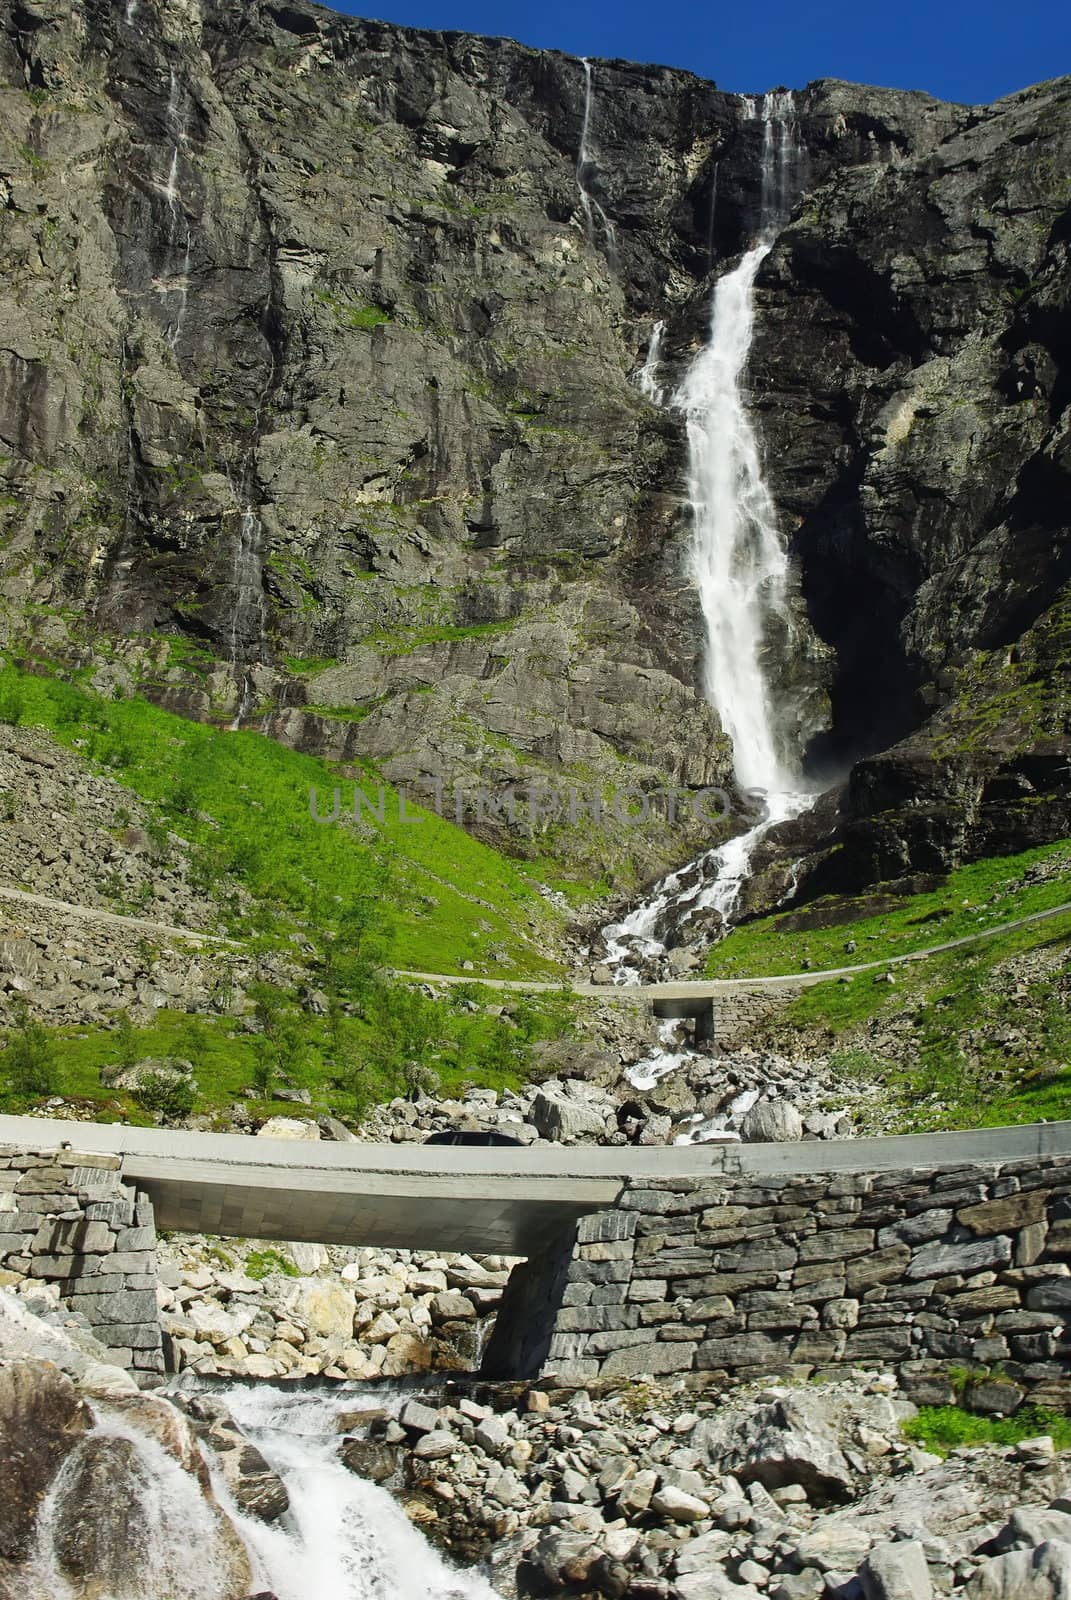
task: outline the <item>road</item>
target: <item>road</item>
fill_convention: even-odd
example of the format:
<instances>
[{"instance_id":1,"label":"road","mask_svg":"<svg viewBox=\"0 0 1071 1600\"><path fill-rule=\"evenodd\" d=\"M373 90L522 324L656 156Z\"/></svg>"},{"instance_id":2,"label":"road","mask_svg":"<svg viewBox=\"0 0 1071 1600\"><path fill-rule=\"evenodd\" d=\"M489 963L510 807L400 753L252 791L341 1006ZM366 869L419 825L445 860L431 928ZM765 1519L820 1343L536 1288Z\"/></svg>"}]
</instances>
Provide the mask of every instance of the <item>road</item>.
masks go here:
<instances>
[{"instance_id":1,"label":"road","mask_svg":"<svg viewBox=\"0 0 1071 1600\"><path fill-rule=\"evenodd\" d=\"M469 1147L288 1140L0 1115L0 1149L53 1150L65 1145L75 1152L119 1157L121 1177L152 1197L160 1229L247 1238L526 1255L545 1247L584 1213L615 1207L626 1184L652 1178L762 1179L843 1172L919 1171L1010 1162L1042 1155L1071 1156L1071 1121L933 1134L775 1144L711 1144L666 1147L537 1145L525 1147Z\"/></svg>"}]
</instances>

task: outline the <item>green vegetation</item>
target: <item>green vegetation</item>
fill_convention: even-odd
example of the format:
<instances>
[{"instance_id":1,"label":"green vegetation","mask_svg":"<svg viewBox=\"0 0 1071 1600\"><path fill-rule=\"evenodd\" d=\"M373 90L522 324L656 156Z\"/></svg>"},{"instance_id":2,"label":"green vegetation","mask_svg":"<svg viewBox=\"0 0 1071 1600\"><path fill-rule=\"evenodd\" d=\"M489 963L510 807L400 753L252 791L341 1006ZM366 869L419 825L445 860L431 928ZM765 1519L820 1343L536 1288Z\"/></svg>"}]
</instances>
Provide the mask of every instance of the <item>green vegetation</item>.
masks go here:
<instances>
[{"instance_id":1,"label":"green vegetation","mask_svg":"<svg viewBox=\"0 0 1071 1600\"><path fill-rule=\"evenodd\" d=\"M354 820L355 792L325 760L293 752L254 732L232 733L188 721L138 698L106 702L80 689L7 666L0 670L0 721L43 727L141 796L192 847L196 884L225 908L227 933L281 947L303 937L319 947L335 935L356 903L373 902L384 936L384 959L400 967L459 974L464 961L491 961L512 976L553 976L560 970L544 953L557 916L514 863L409 799L403 813L398 792L369 772L361 781L366 803ZM331 818L338 788L339 821L319 822L312 816Z\"/></svg>"},{"instance_id":2,"label":"green vegetation","mask_svg":"<svg viewBox=\"0 0 1071 1600\"><path fill-rule=\"evenodd\" d=\"M23 1004L17 1007L15 1027L7 1034L6 1047L0 1057L0 1103L18 1105L29 1099L55 1093L57 1078L57 1063L52 1043L44 1027L30 1016Z\"/></svg>"},{"instance_id":3,"label":"green vegetation","mask_svg":"<svg viewBox=\"0 0 1071 1600\"><path fill-rule=\"evenodd\" d=\"M865 901L822 899L799 911L765 917L743 924L709 953L706 970L711 977L784 975L800 971L804 964L816 970L884 961L980 932L1003 923L1071 900L1071 843L1064 841L1011 856L990 858L952 871L938 889L905 897L885 896L879 913L859 915L881 892L881 885ZM1055 861L1062 870L1045 881L1032 881L1031 868Z\"/></svg>"},{"instance_id":4,"label":"green vegetation","mask_svg":"<svg viewBox=\"0 0 1071 1600\"><path fill-rule=\"evenodd\" d=\"M265 983L252 986L254 1032L219 1014L193 1018L183 1012L161 1010L148 1027L108 1027L47 1029L33 1022L12 1029L0 1058L3 1103L16 1109L49 1092L93 1105L96 1120L145 1123L195 1112L214 1116L226 1127L232 1105L256 1093L256 1116L334 1114L354 1121L375 1103L423 1088L456 1097L468 1086L505 1090L522 1086L533 1043L562 1036L572 1017L572 998L560 992L514 999L499 1016L483 1010L489 994L477 985L457 985L444 1000L430 1000L415 988L384 983L374 970L372 944L366 949L345 949L325 976L327 1004L312 1011L302 996ZM192 1094L165 1084L135 1095L101 1086L101 1068L142 1058L172 1056L192 1058L197 1075ZM33 1072L11 1072L11 1051L20 1049L28 1031L33 1049ZM309 1104L298 1108L275 1094L280 1087L308 1090Z\"/></svg>"},{"instance_id":5,"label":"green vegetation","mask_svg":"<svg viewBox=\"0 0 1071 1600\"><path fill-rule=\"evenodd\" d=\"M1071 1021L1065 996L1054 990L1050 974L1015 983L1000 974L1003 963L1030 952L1064 954L1071 945L1071 912L897 970L894 986L866 974L813 986L777 1016L774 1038L798 1038L799 1031L820 1032L835 1046L829 1063L845 1077L881 1086L881 1109L899 1131L1004 1125L1071 1118ZM895 1060L885 1059L872 1041L884 1029L907 1026L906 1046Z\"/></svg>"},{"instance_id":6,"label":"green vegetation","mask_svg":"<svg viewBox=\"0 0 1071 1600\"><path fill-rule=\"evenodd\" d=\"M75 686L6 666L0 669L0 720L44 728L140 797L150 814L145 828L155 851L167 854L173 833L187 842L193 886L219 911L220 924L251 956L269 959L272 982L245 982L246 1013L236 1021L229 978L218 975L212 1013L200 1017L163 1009L144 1027L119 1010L101 1028L46 1028L23 1015L0 1048L0 1096L15 1107L55 1092L93 1105L95 1115L142 1123L202 1112L227 1125L235 1101L255 1101L258 1115L293 1114L293 1090L303 1090L310 1112L357 1118L376 1101L431 1088L454 1096L470 1085L500 1090L523 1083L535 1042L561 1036L572 1018L572 1001L563 990L487 1008L488 991L464 984L440 1000L391 979L386 962L421 970L461 973L463 963L494 962L494 970L547 977L557 970L546 954L558 917L511 862L442 819L411 804L402 813L397 792L366 774L360 815L353 817L354 793L326 762L294 753L255 733L232 733L186 721L137 698L104 701ZM101 1068L131 1065L148 1057L179 1057L193 1064L193 1080L151 1073L134 1094L101 1085ZM317 821L332 814L335 787L339 790L339 821ZM131 814L119 807L116 827L128 826ZM157 954L147 945L143 957L151 968Z\"/></svg>"},{"instance_id":7,"label":"green vegetation","mask_svg":"<svg viewBox=\"0 0 1071 1600\"><path fill-rule=\"evenodd\" d=\"M296 1277L300 1275L297 1266L290 1257L272 1247L250 1252L244 1263L245 1274L255 1281L261 1281L273 1273L289 1277Z\"/></svg>"},{"instance_id":8,"label":"green vegetation","mask_svg":"<svg viewBox=\"0 0 1071 1600\"><path fill-rule=\"evenodd\" d=\"M438 625L369 635L361 642L369 648L394 655L409 654L426 645L492 635L510 630L520 618L513 617L466 625Z\"/></svg>"},{"instance_id":9,"label":"green vegetation","mask_svg":"<svg viewBox=\"0 0 1071 1600\"><path fill-rule=\"evenodd\" d=\"M959 1446L1014 1445L1028 1438L1049 1435L1058 1450L1071 1449L1071 1418L1039 1407L1025 1407L1010 1418L993 1418L974 1413L962 1407L949 1405L940 1407L926 1406L920 1408L918 1414L903 1425L903 1435L942 1457Z\"/></svg>"},{"instance_id":10,"label":"green vegetation","mask_svg":"<svg viewBox=\"0 0 1071 1600\"><path fill-rule=\"evenodd\" d=\"M315 289L315 299L332 311L338 326L368 330L393 322L392 316L380 307L366 303L355 303L338 294L325 289Z\"/></svg>"}]
</instances>

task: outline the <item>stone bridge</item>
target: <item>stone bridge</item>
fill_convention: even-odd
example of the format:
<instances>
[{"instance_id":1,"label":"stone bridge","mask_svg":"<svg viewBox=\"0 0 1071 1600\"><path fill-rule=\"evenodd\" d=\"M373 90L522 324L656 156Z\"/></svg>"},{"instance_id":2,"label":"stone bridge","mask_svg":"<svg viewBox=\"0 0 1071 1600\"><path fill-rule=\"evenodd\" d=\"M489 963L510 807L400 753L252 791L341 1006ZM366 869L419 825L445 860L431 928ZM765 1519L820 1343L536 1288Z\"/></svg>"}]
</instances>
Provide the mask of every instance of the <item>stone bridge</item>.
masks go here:
<instances>
[{"instance_id":1,"label":"stone bridge","mask_svg":"<svg viewBox=\"0 0 1071 1600\"><path fill-rule=\"evenodd\" d=\"M1002 1373L992 1384L1007 1409L1026 1397L1063 1406L1069 1399L1064 1321L1071 1317L1071 1122L878 1139L660 1148L543 1146L478 1148L290 1141L0 1116L0 1258L7 1269L59 1283L62 1294L90 1316L104 1344L150 1379L160 1368L153 1282L156 1227L227 1236L520 1255L485 1361L488 1376L555 1375L563 1382L667 1373L695 1382L711 1372L745 1375L833 1370L840 1364L889 1365L942 1393L952 1365Z\"/></svg>"}]
</instances>

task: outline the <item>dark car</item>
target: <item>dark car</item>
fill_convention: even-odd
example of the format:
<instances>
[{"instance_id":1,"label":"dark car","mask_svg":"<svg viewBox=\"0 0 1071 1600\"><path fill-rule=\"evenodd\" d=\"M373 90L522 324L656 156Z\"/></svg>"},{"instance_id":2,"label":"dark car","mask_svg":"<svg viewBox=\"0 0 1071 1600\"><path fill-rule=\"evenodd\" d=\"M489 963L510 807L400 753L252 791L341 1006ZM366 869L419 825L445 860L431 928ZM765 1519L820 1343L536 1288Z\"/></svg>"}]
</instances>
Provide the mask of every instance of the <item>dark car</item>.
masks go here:
<instances>
[{"instance_id":1,"label":"dark car","mask_svg":"<svg viewBox=\"0 0 1071 1600\"><path fill-rule=\"evenodd\" d=\"M495 1130L470 1129L450 1129L432 1133L424 1142L428 1144L478 1146L510 1146L521 1147L522 1141Z\"/></svg>"}]
</instances>

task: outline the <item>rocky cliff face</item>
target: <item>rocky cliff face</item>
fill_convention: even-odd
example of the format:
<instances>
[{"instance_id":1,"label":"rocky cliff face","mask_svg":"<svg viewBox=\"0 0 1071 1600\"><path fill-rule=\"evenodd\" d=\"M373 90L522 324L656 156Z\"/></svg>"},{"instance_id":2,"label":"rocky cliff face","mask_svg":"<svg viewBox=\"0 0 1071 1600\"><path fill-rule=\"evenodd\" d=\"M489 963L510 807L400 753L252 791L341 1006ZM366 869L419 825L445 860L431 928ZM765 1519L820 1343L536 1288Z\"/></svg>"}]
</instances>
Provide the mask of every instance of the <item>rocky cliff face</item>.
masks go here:
<instances>
[{"instance_id":1,"label":"rocky cliff face","mask_svg":"<svg viewBox=\"0 0 1071 1600\"><path fill-rule=\"evenodd\" d=\"M585 72L576 59L495 41L360 23L305 4L197 0L19 0L0 36L0 200L4 207L0 333L0 583L9 648L87 669L103 691L136 687L192 715L249 722L302 747L377 763L397 782L701 785L728 780L732 752L698 686L702 628L686 569L682 424L637 385L655 321L665 321L665 388L702 337L712 274L748 241L757 219L762 122L749 102L680 71L598 62L582 166ZM864 875L919 855L895 818L892 854L876 847L874 820L922 794L926 811L1005 808L975 758L997 716L1006 732L993 780L1026 795L1009 827L1066 828L1048 755L1066 731L1061 642L1047 619L1065 577L1069 89L1056 83L987 109L950 107L924 97L821 81L794 97L805 156L791 177L802 198L762 276L752 379L783 525L799 562L804 674L830 728L814 757L836 772L908 735L914 740L859 770L844 803L860 838L851 870ZM698 841L694 823L631 830L626 842L567 817L551 824L548 843L561 856L628 875L680 858ZM1030 628L1023 659L1001 664Z\"/></svg>"}]
</instances>

